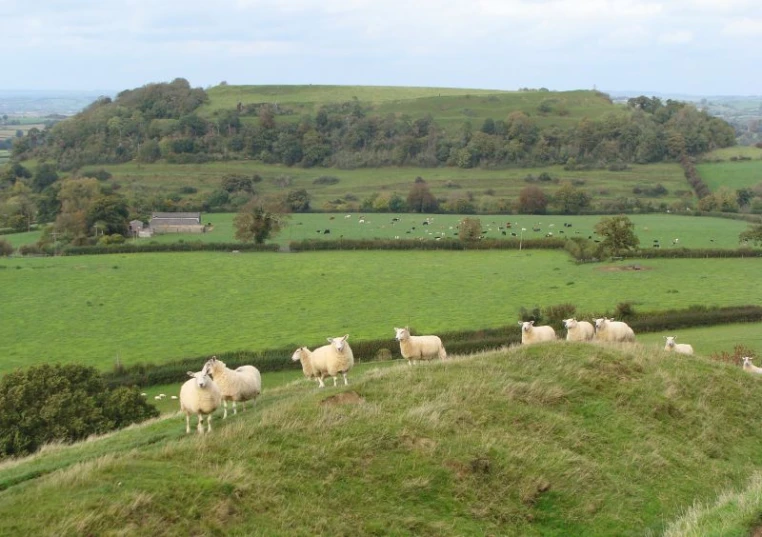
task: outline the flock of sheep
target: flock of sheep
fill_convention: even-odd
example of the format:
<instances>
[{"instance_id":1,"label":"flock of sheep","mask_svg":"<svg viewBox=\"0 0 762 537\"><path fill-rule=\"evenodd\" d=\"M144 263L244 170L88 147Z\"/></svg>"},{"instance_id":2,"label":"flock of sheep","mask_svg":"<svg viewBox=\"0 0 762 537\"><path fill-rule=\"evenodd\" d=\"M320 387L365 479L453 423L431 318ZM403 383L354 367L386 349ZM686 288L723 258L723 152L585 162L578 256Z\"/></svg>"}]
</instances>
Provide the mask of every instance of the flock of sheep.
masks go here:
<instances>
[{"instance_id":1,"label":"flock of sheep","mask_svg":"<svg viewBox=\"0 0 762 537\"><path fill-rule=\"evenodd\" d=\"M255 400L261 394L262 384L260 372L254 366L245 365L233 370L227 368L224 362L212 356L204 365L200 372L187 372L191 378L182 385L180 392L180 406L186 417L186 433L190 433L190 414L198 415L197 431L203 433L203 417L207 416L207 432L211 431L212 413L223 404L224 411L223 419L227 418L227 402L232 401L233 413L237 413L237 404ZM292 361L300 362L305 377L316 380L320 389L325 387L324 378L331 377L336 387L339 374L344 379L344 385L348 385L347 374L354 364L354 356L347 336L327 338L328 343L311 351L306 347L297 347L292 356ZM572 318L563 320L567 341L635 342L635 333L627 323L604 317L593 319L593 323ZM412 336L408 327L395 329L395 339L399 342L401 355L412 367L417 361L448 358L440 337L434 335ZM521 344L525 345L557 340L555 330L550 326L535 326L534 321L518 322L521 329ZM694 349L690 344L677 344L675 336L665 336L666 344L664 350L692 356ZM743 357L743 371L762 375L762 368L751 365L751 357Z\"/></svg>"}]
</instances>

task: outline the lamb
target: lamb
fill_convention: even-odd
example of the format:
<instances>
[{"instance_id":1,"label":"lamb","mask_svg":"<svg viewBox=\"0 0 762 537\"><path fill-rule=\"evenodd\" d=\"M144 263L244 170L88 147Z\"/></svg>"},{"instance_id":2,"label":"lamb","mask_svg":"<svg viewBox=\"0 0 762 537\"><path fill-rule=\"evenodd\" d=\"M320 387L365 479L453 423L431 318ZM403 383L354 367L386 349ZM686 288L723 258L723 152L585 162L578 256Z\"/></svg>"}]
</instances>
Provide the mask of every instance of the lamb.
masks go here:
<instances>
[{"instance_id":1,"label":"lamb","mask_svg":"<svg viewBox=\"0 0 762 537\"><path fill-rule=\"evenodd\" d=\"M578 321L573 318L563 320L564 327L567 329L566 341L589 341L593 339L595 335L595 328L590 322L584 321Z\"/></svg>"},{"instance_id":2,"label":"lamb","mask_svg":"<svg viewBox=\"0 0 762 537\"><path fill-rule=\"evenodd\" d=\"M676 336L664 336L666 341L665 348L666 351L673 351L677 353L692 355L694 352L693 347L689 344L675 344Z\"/></svg>"},{"instance_id":3,"label":"lamb","mask_svg":"<svg viewBox=\"0 0 762 537\"><path fill-rule=\"evenodd\" d=\"M227 418L227 401L232 401L233 412L237 415L237 402L241 402L245 411L245 401L254 400L260 395L262 386L260 373L256 367L249 365L241 366L234 370L228 369L225 363L213 356L205 365L209 370L214 380L219 387L222 394L224 411L223 419Z\"/></svg>"},{"instance_id":4,"label":"lamb","mask_svg":"<svg viewBox=\"0 0 762 537\"><path fill-rule=\"evenodd\" d=\"M198 433L203 433L203 416L207 415L207 432L211 432L212 413L221 405L222 395L219 388L209 374L206 364L201 371L195 373L190 371L186 372L191 378L182 385L180 391L180 409L186 416L186 434L190 433L190 414L196 414L198 418L197 429Z\"/></svg>"},{"instance_id":5,"label":"lamb","mask_svg":"<svg viewBox=\"0 0 762 537\"><path fill-rule=\"evenodd\" d=\"M300 361L301 363L304 375L308 378L315 378L320 386L322 381L312 365L312 352L306 347L299 347L292 355L292 362Z\"/></svg>"},{"instance_id":6,"label":"lamb","mask_svg":"<svg viewBox=\"0 0 762 537\"><path fill-rule=\"evenodd\" d=\"M522 331L522 344L524 345L547 341L552 341L556 339L556 335L554 329L550 326L534 326L534 320L531 321L518 323Z\"/></svg>"},{"instance_id":7,"label":"lamb","mask_svg":"<svg viewBox=\"0 0 762 537\"><path fill-rule=\"evenodd\" d=\"M594 319L596 332L595 339L600 341L619 342L631 342L635 341L635 335L633 330L624 322L612 320L604 317L602 318Z\"/></svg>"},{"instance_id":8,"label":"lamb","mask_svg":"<svg viewBox=\"0 0 762 537\"><path fill-rule=\"evenodd\" d=\"M347 374L354 364L353 352L347 342L348 334L342 337L326 338L330 343L321 347L316 348L311 354L310 358L311 366L321 388L325 387L323 380L326 377L333 377L335 387L337 384L337 377L339 373L343 376L344 384L348 386Z\"/></svg>"},{"instance_id":9,"label":"lamb","mask_svg":"<svg viewBox=\"0 0 762 537\"><path fill-rule=\"evenodd\" d=\"M402 328L395 327L395 338L400 344L400 350L403 358L407 359L409 365L412 366L414 362L421 360L430 360L437 357L442 360L447 358L446 351L439 337L435 335L411 336L408 327Z\"/></svg>"},{"instance_id":10,"label":"lamb","mask_svg":"<svg viewBox=\"0 0 762 537\"><path fill-rule=\"evenodd\" d=\"M762 374L762 368L755 366L751 363L752 357L743 357L743 370L749 373L756 374Z\"/></svg>"}]
</instances>

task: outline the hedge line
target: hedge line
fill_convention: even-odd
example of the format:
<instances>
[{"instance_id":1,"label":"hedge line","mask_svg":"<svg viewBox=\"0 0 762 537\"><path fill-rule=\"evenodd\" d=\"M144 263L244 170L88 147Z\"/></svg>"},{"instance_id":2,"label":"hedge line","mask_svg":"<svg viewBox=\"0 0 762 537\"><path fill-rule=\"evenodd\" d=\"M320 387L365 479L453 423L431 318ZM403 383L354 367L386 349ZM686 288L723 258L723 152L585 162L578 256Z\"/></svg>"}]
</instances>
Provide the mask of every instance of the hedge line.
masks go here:
<instances>
[{"instance_id":1,"label":"hedge line","mask_svg":"<svg viewBox=\"0 0 762 537\"><path fill-rule=\"evenodd\" d=\"M489 239L474 241L464 241L452 239L434 240L343 240L311 240L293 241L289 243L289 249L294 252L307 251L350 250L478 250L501 249L519 249L520 241L515 239ZM526 249L563 249L565 245L565 239L549 238L541 239L528 239L521 241L521 248Z\"/></svg>"},{"instance_id":2,"label":"hedge line","mask_svg":"<svg viewBox=\"0 0 762 537\"><path fill-rule=\"evenodd\" d=\"M620 256L625 258L655 259L660 258L735 258L762 257L762 249L741 248L735 249L699 249L677 248L671 248L669 249L641 249L624 252L620 252Z\"/></svg>"},{"instance_id":3,"label":"hedge line","mask_svg":"<svg viewBox=\"0 0 762 537\"><path fill-rule=\"evenodd\" d=\"M91 255L125 253L170 252L224 251L269 252L279 252L279 246L275 244L233 243L178 242L178 243L137 245L129 244L102 246L69 246L59 251L59 255ZM45 253L52 254L52 250L48 248Z\"/></svg>"},{"instance_id":4,"label":"hedge line","mask_svg":"<svg viewBox=\"0 0 762 537\"><path fill-rule=\"evenodd\" d=\"M729 323L762 321L762 306L747 305L734 307L712 308L693 306L683 310L671 310L637 314L626 320L637 334ZM183 382L187 378L186 371L200 369L208 356L199 356L161 365L145 364L117 368L103 374L109 387L134 385L145 386ZM442 333L440 334L449 355L472 353L520 343L522 337L517 323L496 328ZM217 357L225 362L228 367L233 368L246 364L253 364L262 372L300 369L300 365L292 362L291 356L296 346L292 347L259 351L239 351L218 353ZM376 340L354 341L352 346L356 361L363 362L401 357L398 343L392 338ZM579 315L578 318L590 318L594 315Z\"/></svg>"}]
</instances>

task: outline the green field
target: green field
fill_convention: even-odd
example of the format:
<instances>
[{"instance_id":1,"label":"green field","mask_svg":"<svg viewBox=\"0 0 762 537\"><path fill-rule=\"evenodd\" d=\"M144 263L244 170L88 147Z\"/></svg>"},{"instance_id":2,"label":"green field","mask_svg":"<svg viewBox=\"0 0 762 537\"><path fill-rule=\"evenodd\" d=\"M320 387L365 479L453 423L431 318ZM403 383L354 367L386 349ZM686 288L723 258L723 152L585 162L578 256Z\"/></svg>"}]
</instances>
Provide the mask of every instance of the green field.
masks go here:
<instances>
[{"instance_id":1,"label":"green field","mask_svg":"<svg viewBox=\"0 0 762 537\"><path fill-rule=\"evenodd\" d=\"M541 168L515 168L499 170L444 168L423 169L419 168L365 168L352 170L304 168L268 165L246 161L226 161L202 164L172 164L160 163L148 165L136 163L104 166L114 176L108 183L118 185L124 195L174 194L189 186L199 190L196 194L182 194L183 198L202 201L213 191L220 188L222 177L227 174L260 175L264 181L255 185L256 192L263 194L283 193L298 189L306 189L312 199L311 206L318 210L335 208L326 202L344 198L345 204L359 206L359 202L373 194L390 195L394 193L406 198L416 178L421 175L437 199L474 198L476 207L487 211L502 198L516 201L521 190L529 184L525 179L529 175L536 177L543 173L549 174L554 181L533 183L552 195L564 181L571 181L598 201L635 197L632 190L637 187L651 187L661 183L669 192L659 198L648 198L656 204L663 202L670 204L685 196L693 196L678 164L670 163L631 166L628 170L616 172L606 170L566 171L560 165ZM335 185L321 185L313 182L321 176L331 176L340 179ZM352 202L346 198L352 196L358 201Z\"/></svg>"},{"instance_id":2,"label":"green field","mask_svg":"<svg viewBox=\"0 0 762 537\"><path fill-rule=\"evenodd\" d=\"M743 161L732 161L705 163L697 165L697 169L703 180L712 191L717 190L720 186L725 186L733 190L744 188L751 188L762 185L762 160L745 160Z\"/></svg>"},{"instance_id":3,"label":"green field","mask_svg":"<svg viewBox=\"0 0 762 537\"><path fill-rule=\"evenodd\" d=\"M349 333L353 340L388 338L393 346L393 327L404 323L425 333L497 327L515 323L520 308L572 302L580 313L612 312L617 303L629 301L640 311L686 307L697 304L725 306L762 303L762 259L669 259L637 262L641 270L620 270L627 265L573 264L564 252L537 251L393 252L368 251L285 254L176 253L44 258L14 258L0 263L0 286L3 306L0 327L0 371L43 362L79 362L108 370L118 357L122 364L154 363L244 349L256 350L321 343L327 337Z\"/></svg>"},{"instance_id":4,"label":"green field","mask_svg":"<svg viewBox=\"0 0 762 537\"><path fill-rule=\"evenodd\" d=\"M762 431L753 425L762 411L759 380L736 367L696 357L688 360L636 346L624 350L593 345L559 343L507 350L410 368L404 364L353 371L349 388L318 390L306 381L290 382L264 391L255 408L223 421L216 418L211 435L184 435L184 420L178 414L73 446L54 446L34 456L0 465L0 535L147 535L358 536L386 535L440 537L469 535L536 536L583 535L593 537L659 535L694 503L713 504L720 492L746 487L761 464ZM735 521L732 532L713 535L750 535L762 505L758 500L751 512ZM331 395L344 394L347 404L331 404Z\"/></svg>"},{"instance_id":5,"label":"green field","mask_svg":"<svg viewBox=\"0 0 762 537\"><path fill-rule=\"evenodd\" d=\"M217 111L235 109L238 103L246 104L273 103L278 104L278 121L298 121L306 114L314 115L322 105L358 101L361 106L370 108L371 113L383 116L390 114L397 116L406 115L414 119L431 115L439 125L454 132L468 120L475 129L479 129L485 119L505 120L511 112L521 111L534 118L539 126L557 125L565 128L574 126L584 117L596 119L621 110L602 95L591 91L550 92L546 91L501 91L485 89L359 86L234 86L224 85L208 89L209 102L198 109L201 116L211 116ZM549 109L548 113L541 113L539 107L544 102Z\"/></svg>"},{"instance_id":6,"label":"green field","mask_svg":"<svg viewBox=\"0 0 762 537\"><path fill-rule=\"evenodd\" d=\"M754 159L762 159L762 149L754 146L743 146L739 145L730 147L717 149L710 152L702 156L702 160L709 162L717 160L729 160L735 157L742 157Z\"/></svg>"}]
</instances>

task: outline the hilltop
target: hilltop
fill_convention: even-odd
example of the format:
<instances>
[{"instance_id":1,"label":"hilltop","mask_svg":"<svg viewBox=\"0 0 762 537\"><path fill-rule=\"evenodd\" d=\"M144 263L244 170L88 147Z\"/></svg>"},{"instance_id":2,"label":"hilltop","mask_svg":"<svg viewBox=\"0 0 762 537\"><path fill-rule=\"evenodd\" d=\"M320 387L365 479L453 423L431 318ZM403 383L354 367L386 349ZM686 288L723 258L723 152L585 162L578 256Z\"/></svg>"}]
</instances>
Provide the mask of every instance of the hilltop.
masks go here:
<instances>
[{"instance_id":1,"label":"hilltop","mask_svg":"<svg viewBox=\"0 0 762 537\"><path fill-rule=\"evenodd\" d=\"M213 434L184 436L184 420L175 416L75 446L50 449L30 458L0 465L0 534L187 535L191 534L302 535L573 535L602 536L659 533L695 501L711 504L722 491L744 487L762 460L759 453L762 431L752 425L762 410L762 400L756 396L759 381L733 366L696 357L684 358L637 346L622 349L561 343L504 350L410 368L404 364L374 365L351 372L349 388L319 390L303 379L265 390L255 409L215 423ZM743 519L739 533L754 522Z\"/></svg>"}]
</instances>

